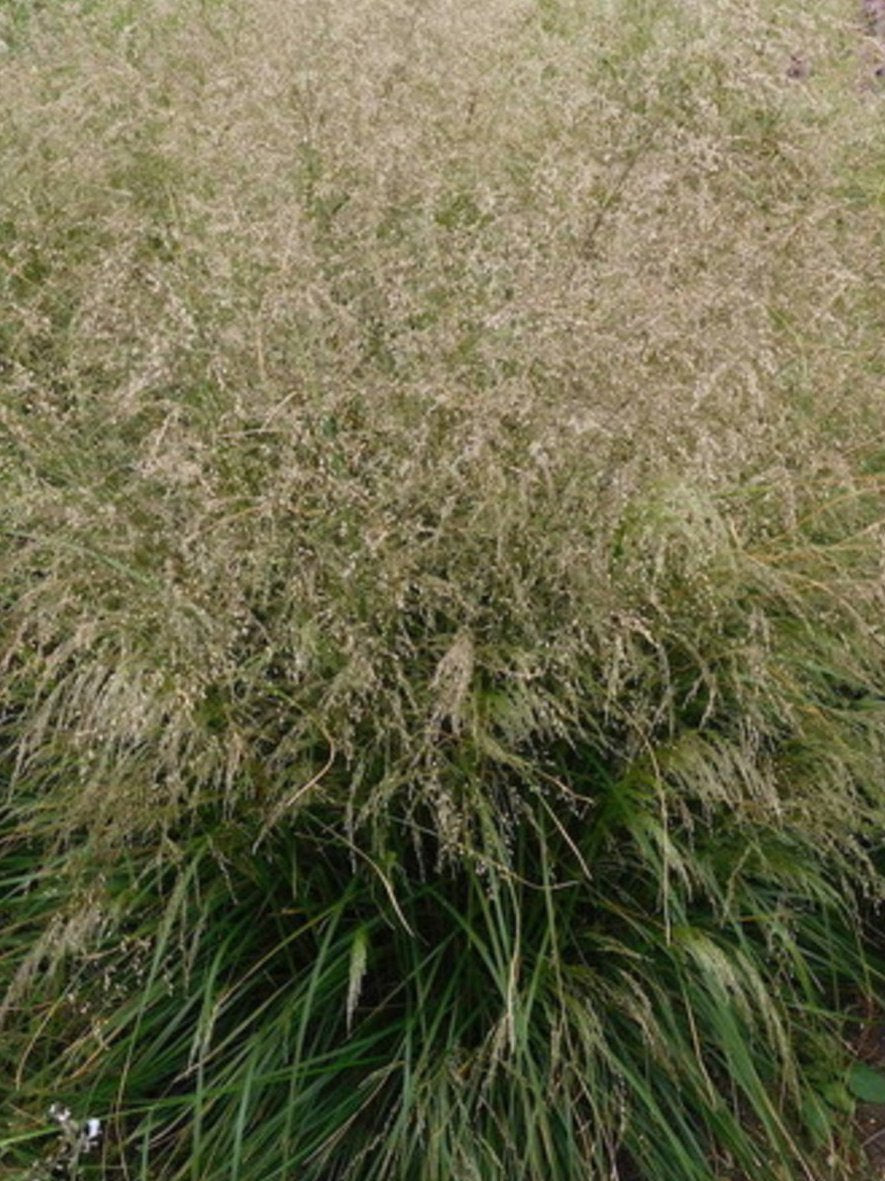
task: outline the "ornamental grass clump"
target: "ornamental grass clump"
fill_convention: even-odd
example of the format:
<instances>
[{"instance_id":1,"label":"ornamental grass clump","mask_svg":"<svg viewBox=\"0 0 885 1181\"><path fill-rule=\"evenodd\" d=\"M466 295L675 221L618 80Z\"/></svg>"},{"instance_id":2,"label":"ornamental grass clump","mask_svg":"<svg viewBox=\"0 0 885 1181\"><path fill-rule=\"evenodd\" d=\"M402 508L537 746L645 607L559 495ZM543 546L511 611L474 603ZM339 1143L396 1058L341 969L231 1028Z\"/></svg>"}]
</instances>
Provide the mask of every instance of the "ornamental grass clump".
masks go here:
<instances>
[{"instance_id":1,"label":"ornamental grass clump","mask_svg":"<svg viewBox=\"0 0 885 1181\"><path fill-rule=\"evenodd\" d=\"M876 95L858 86L852 16L841 3L542 3L305 5L75 0L53 6L2 4L0 256L0 753L3 901L0 1073L8 1111L2 1143L15 1170L146 1181L553 1181L847 1178L857 1162L846 1079L856 1015L883 993L874 929L883 894L885 707L881 220L885 168ZM807 79L788 74L793 53L815 62ZM74 1128L67 1156L50 1109Z\"/></svg>"}]
</instances>

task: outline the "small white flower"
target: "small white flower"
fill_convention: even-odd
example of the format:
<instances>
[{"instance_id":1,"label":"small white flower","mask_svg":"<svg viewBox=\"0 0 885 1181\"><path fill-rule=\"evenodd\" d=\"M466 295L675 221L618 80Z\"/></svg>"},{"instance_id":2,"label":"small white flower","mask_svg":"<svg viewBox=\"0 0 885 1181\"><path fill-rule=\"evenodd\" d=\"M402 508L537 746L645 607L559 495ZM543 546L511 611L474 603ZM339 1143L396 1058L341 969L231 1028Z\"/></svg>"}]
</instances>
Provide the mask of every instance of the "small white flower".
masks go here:
<instances>
[{"instance_id":1,"label":"small white flower","mask_svg":"<svg viewBox=\"0 0 885 1181\"><path fill-rule=\"evenodd\" d=\"M49 1110L49 1116L61 1125L65 1125L69 1123L71 1118L70 1110L64 1107L59 1104L53 1103Z\"/></svg>"}]
</instances>

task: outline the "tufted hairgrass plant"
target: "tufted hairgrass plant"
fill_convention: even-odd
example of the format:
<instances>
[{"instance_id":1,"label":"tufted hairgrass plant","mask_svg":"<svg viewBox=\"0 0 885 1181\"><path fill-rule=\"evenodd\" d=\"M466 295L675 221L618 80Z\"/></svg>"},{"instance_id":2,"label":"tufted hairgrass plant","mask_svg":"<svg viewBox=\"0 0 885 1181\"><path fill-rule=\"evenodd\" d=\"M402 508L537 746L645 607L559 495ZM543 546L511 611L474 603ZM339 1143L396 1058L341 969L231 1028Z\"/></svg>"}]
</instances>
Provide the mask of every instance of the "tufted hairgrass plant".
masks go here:
<instances>
[{"instance_id":1,"label":"tufted hairgrass plant","mask_svg":"<svg viewBox=\"0 0 885 1181\"><path fill-rule=\"evenodd\" d=\"M0 767L0 1077L9 1168L42 1181L57 1150L49 1105L103 1121L102 1145L70 1164L77 1181L603 1181L833 1181L857 1176L846 1075L858 1006L880 999L885 717L882 192L881 100L863 80L858 28L842 1L611 2L278 4L268 0L80 0L31 6L0 1ZM793 52L814 62L808 79L787 76Z\"/></svg>"}]
</instances>

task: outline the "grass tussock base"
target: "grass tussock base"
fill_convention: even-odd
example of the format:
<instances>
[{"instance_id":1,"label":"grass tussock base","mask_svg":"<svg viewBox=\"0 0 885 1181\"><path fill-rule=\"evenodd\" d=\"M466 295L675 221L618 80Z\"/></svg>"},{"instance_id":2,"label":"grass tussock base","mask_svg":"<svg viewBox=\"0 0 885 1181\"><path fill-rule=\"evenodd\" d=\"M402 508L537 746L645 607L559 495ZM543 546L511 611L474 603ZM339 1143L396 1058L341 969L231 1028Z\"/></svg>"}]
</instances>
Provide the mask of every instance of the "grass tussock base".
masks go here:
<instances>
[{"instance_id":1,"label":"grass tussock base","mask_svg":"<svg viewBox=\"0 0 885 1181\"><path fill-rule=\"evenodd\" d=\"M856 1163L845 1074L852 1005L882 990L868 928L881 897L885 762L881 214L885 169L876 96L855 87L851 17L840 2L660 3L296 4L101 0L26 6L4 0L0 71L0 477L0 769L3 785L2 1073L10 1167L37 1179L55 1163L70 1176L185 1181L584 1181L843 1178ZM796 52L815 63L810 77L788 76ZM100 1147L72 1125L100 1118Z\"/></svg>"}]
</instances>

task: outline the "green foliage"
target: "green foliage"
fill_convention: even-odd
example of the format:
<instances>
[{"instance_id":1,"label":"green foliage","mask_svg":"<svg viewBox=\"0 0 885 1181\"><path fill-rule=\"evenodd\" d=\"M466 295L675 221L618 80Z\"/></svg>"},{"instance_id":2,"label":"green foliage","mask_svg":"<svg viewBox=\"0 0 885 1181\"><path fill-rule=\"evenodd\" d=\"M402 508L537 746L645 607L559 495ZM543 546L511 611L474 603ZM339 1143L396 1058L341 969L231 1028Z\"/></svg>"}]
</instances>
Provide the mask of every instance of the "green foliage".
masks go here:
<instances>
[{"instance_id":1,"label":"green foliage","mask_svg":"<svg viewBox=\"0 0 885 1181\"><path fill-rule=\"evenodd\" d=\"M866 1064L858 1062L851 1066L848 1076L848 1086L852 1094L864 1102L885 1105L885 1075Z\"/></svg>"},{"instance_id":2,"label":"green foliage","mask_svg":"<svg viewBox=\"0 0 885 1181\"><path fill-rule=\"evenodd\" d=\"M633 801L589 823L590 805L543 791L527 798L511 849L477 848L474 872L420 873L420 852L427 838L412 824L386 862L357 865L336 830L316 810L303 811L297 833L268 838L260 858L238 824L203 814L187 840L176 833L176 867L158 867L151 847L132 857L104 883L102 924L88 957L66 975L66 991L47 1016L37 1004L39 1038L31 1038L19 1061L19 1102L30 1107L52 1092L64 1105L102 1114L109 1130L105 1148L108 1176L126 1156L138 1176L140 1155L164 1176L439 1177L456 1175L578 1178L627 1156L648 1175L707 1177L712 1148L746 1169L766 1150L799 1165L802 1122L831 1141L843 1116L825 1093L811 1116L801 1073L809 1064L811 1028L837 1030L838 1017L820 1012L822 986L838 1004L840 987L852 988L864 968L845 902L825 884L815 849L759 831L728 839L725 816L692 851L688 881L677 872L662 905L663 854L683 870L689 850L664 841L656 802L598 772L582 777L607 799L629 794ZM58 986L44 977L30 995L55 996Z\"/></svg>"},{"instance_id":3,"label":"green foliage","mask_svg":"<svg viewBox=\"0 0 885 1181\"><path fill-rule=\"evenodd\" d=\"M518 4L391 6L360 0L325 13L306 5L101 1L14 11L16 35L0 76L0 364L0 879L0 1089L11 1098L0 1145L12 1169L40 1180L56 1166L95 1181L539 1181L847 1178L855 1158L848 1127L855 1103L879 1092L879 1075L850 1060L851 1014L883 993L873 931L883 903L885 743L880 269L882 157L877 110L856 90L833 32L837 2L768 4ZM819 64L807 86L784 75L795 29Z\"/></svg>"}]
</instances>

